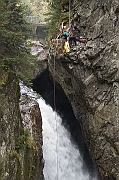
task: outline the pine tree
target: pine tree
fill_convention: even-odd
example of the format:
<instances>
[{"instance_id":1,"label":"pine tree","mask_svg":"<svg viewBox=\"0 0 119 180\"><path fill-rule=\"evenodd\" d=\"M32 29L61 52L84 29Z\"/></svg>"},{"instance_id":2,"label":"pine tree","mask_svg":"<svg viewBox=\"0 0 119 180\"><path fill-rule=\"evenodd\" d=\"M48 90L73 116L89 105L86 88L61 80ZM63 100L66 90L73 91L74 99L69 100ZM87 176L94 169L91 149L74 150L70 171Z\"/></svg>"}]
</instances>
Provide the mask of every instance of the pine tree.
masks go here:
<instances>
[{"instance_id":1,"label":"pine tree","mask_svg":"<svg viewBox=\"0 0 119 180\"><path fill-rule=\"evenodd\" d=\"M28 69L32 68L33 64L34 57L31 56L30 51L25 45L26 41L30 35L31 31L31 29L29 25L26 21L25 19L26 7L18 0L1 0L0 3L0 50L0 65L6 69L15 72L17 75L20 74L25 77L25 75L30 74L29 70Z\"/></svg>"}]
</instances>

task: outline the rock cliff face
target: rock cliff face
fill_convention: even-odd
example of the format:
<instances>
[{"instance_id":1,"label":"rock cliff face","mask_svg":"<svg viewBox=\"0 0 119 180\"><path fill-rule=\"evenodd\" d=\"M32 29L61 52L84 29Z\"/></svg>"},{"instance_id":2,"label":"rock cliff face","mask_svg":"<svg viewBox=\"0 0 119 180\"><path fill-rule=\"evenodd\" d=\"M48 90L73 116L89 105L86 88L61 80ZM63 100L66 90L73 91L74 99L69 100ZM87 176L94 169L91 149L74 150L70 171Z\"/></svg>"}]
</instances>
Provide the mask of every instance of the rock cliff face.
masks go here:
<instances>
[{"instance_id":1,"label":"rock cliff face","mask_svg":"<svg viewBox=\"0 0 119 180\"><path fill-rule=\"evenodd\" d=\"M81 1L75 0L72 5L73 11L73 21L74 25L77 29L76 30L77 35L85 35L88 41L84 44L80 43L68 54L62 57L58 56L56 58L56 70L54 74L53 56L50 57L49 62L49 69L52 73L56 81L61 85L74 108L75 115L78 118L83 129L85 139L90 150L94 158L98 168L99 174L101 180L112 180L114 179L119 180L119 29L119 4L118 0L109 0L105 1L101 0L79 0Z\"/></svg>"},{"instance_id":2,"label":"rock cliff face","mask_svg":"<svg viewBox=\"0 0 119 180\"><path fill-rule=\"evenodd\" d=\"M42 178L42 170L43 166L42 161L42 136L41 125L42 123L39 108L37 103L27 97L21 96L20 107L21 107L22 119L20 114L19 103L20 94L19 81L13 73L7 73L0 67L0 78L1 76L0 85L0 129L0 179L3 180L30 180L38 180Z\"/></svg>"}]
</instances>

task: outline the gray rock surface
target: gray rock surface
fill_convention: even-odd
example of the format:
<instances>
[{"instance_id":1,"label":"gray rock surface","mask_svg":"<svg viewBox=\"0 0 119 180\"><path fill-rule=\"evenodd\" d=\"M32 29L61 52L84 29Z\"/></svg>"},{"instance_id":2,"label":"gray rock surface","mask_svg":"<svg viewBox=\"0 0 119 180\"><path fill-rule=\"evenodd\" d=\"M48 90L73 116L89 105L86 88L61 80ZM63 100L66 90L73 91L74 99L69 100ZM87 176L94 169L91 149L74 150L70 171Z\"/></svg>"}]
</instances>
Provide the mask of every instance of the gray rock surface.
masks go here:
<instances>
[{"instance_id":1,"label":"gray rock surface","mask_svg":"<svg viewBox=\"0 0 119 180\"><path fill-rule=\"evenodd\" d=\"M39 108L37 103L31 99L27 96L21 96L21 100L20 104L22 115L22 119L21 116L19 106L20 91L19 82L15 74L11 72L7 73L1 67L1 78L2 82L0 85L0 142L0 180L24 180L22 179L31 180L38 180L42 178L43 161L42 156L42 122Z\"/></svg>"},{"instance_id":2,"label":"gray rock surface","mask_svg":"<svg viewBox=\"0 0 119 180\"><path fill-rule=\"evenodd\" d=\"M87 144L94 158L98 168L99 174L101 180L112 180L114 179L119 180L119 4L118 0L109 0L105 1L101 0L91 0L90 2L87 0L80 0L82 1L75 0L73 4L73 8L74 24L77 28L77 34L86 36L87 40L86 44L80 43L68 54L63 57L59 56L56 60L56 66L55 79L59 82L74 108L75 115L79 120L81 124ZM54 71L53 62L53 56L49 61L49 69L52 75Z\"/></svg>"}]
</instances>

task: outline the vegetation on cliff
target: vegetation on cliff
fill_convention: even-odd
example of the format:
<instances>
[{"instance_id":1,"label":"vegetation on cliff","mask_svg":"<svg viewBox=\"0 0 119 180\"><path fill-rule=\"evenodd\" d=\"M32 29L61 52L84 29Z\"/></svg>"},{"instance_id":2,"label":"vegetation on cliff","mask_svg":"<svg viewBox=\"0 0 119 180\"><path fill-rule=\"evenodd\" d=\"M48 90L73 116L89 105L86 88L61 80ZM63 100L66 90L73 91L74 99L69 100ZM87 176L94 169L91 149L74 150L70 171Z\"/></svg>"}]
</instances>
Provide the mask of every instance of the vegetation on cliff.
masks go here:
<instances>
[{"instance_id":1,"label":"vegetation on cliff","mask_svg":"<svg viewBox=\"0 0 119 180\"><path fill-rule=\"evenodd\" d=\"M66 24L68 24L69 20L69 14L70 12L70 16L72 16L71 13L71 11L69 12L69 5L72 5L70 4L69 4L69 0L52 0L50 1L49 2L49 15L51 16L47 16L50 18L48 19L47 17L47 21L49 26L49 37L56 36L56 35L59 31L62 21L63 22Z\"/></svg>"},{"instance_id":2,"label":"vegetation on cliff","mask_svg":"<svg viewBox=\"0 0 119 180\"><path fill-rule=\"evenodd\" d=\"M28 45L28 39L31 35L32 30L29 25L26 21L26 15L27 11L26 7L22 4L20 0L0 0L0 128L0 157L1 155L0 164L0 179L3 180L14 180L29 180L33 179L38 180L42 177L42 167L41 163L42 157L42 142L41 138L42 134L41 127L41 120L39 106L34 105L34 107L28 106L30 107L31 115L30 119L38 122L35 128L30 126L31 130L33 128L32 133L31 135L31 131L25 128L24 129L23 120L21 117L19 106L20 91L19 84L19 78L28 84L29 80L31 80L33 72L36 68L36 60L35 56L32 56L30 52L30 42ZM35 112L37 108L37 113Z\"/></svg>"},{"instance_id":3,"label":"vegetation on cliff","mask_svg":"<svg viewBox=\"0 0 119 180\"><path fill-rule=\"evenodd\" d=\"M2 68L9 73L11 71L18 75L20 79L24 79L24 81L28 81L29 78L31 78L31 69L33 69L35 63L35 59L30 53L30 48L26 47L26 41L29 37L31 33L31 29L29 25L24 18L26 14L26 7L18 0L12 1L14 0L9 1L5 1L1 0L0 3L0 51L0 64L1 68Z\"/></svg>"},{"instance_id":4,"label":"vegetation on cliff","mask_svg":"<svg viewBox=\"0 0 119 180\"><path fill-rule=\"evenodd\" d=\"M69 2L69 0L40 0L42 1L36 0L21 0L22 2L28 6L28 19L31 16L37 16L39 20L39 23L46 23L48 25L49 33L49 38L53 36L54 38L58 32L60 28L60 27L62 20L65 24L68 23L69 19L69 4L71 8L71 5L73 1L73 0L70 1L70 5ZM71 10L70 12L70 16L72 16L71 14Z\"/></svg>"}]
</instances>

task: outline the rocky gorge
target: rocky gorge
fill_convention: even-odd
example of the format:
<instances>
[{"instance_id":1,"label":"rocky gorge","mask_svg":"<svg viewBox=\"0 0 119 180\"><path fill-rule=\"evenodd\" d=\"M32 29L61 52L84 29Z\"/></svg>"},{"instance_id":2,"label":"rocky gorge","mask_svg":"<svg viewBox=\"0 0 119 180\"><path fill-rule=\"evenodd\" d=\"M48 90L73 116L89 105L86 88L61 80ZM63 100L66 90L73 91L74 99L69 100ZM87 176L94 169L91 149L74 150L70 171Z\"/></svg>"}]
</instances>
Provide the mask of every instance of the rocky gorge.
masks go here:
<instances>
[{"instance_id":1,"label":"rocky gorge","mask_svg":"<svg viewBox=\"0 0 119 180\"><path fill-rule=\"evenodd\" d=\"M99 174L99 179L104 180L109 179L107 180L119 179L119 42L119 33L118 29L119 25L119 2L116 0L101 1L103 0L80 1L75 0L72 4L73 14L73 23L76 28L77 34L84 35L87 39L86 44L80 43L75 47L71 49L70 53L62 55L63 54L57 54L55 59L56 61L55 73L54 70L54 54L50 53L48 60L48 70L52 75L56 82L58 82L63 89L71 104L74 110L75 116L79 121L81 125L85 139L87 145L96 163Z\"/></svg>"},{"instance_id":2,"label":"rocky gorge","mask_svg":"<svg viewBox=\"0 0 119 180\"><path fill-rule=\"evenodd\" d=\"M90 0L90 2L86 0L76 0L72 2L73 23L76 28L77 35L85 35L87 40L85 44L79 43L71 49L70 53L62 55L63 54L57 54L55 59L56 61L54 72L54 53L49 54L48 49L37 42L36 41L33 47L37 52L39 69L38 76L41 76L46 71L48 71L51 81L55 80L57 86L61 86L72 106L75 116L80 123L84 138L88 148L95 161L99 174L99 180L119 180L119 29L119 4L118 0L109 0L105 1L101 0ZM20 95L20 90L18 78L13 73L5 74L4 70L0 67L0 74L1 78L0 87L1 96L0 97L0 117L1 119L0 124L1 128L0 135L0 150L1 154L0 163L0 176L1 180L34 179L42 179L43 160L42 157L42 122L38 105L36 101L30 98L25 94ZM33 78L36 79L36 73Z\"/></svg>"}]
</instances>

